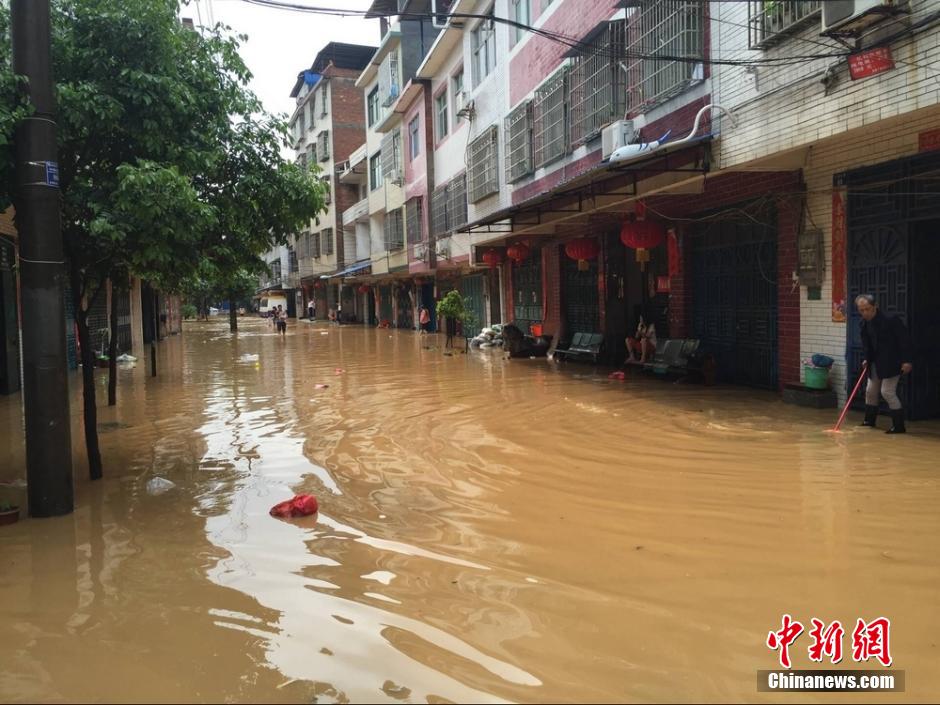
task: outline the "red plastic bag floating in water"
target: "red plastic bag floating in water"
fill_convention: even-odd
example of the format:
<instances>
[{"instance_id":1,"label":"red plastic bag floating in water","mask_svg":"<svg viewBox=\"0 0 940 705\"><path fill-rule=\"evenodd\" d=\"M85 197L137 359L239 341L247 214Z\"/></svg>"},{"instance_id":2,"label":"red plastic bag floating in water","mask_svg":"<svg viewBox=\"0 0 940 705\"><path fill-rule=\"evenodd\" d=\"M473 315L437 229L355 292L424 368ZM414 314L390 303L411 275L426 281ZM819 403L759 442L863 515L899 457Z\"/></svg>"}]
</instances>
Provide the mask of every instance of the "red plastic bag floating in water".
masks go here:
<instances>
[{"instance_id":1,"label":"red plastic bag floating in water","mask_svg":"<svg viewBox=\"0 0 940 705\"><path fill-rule=\"evenodd\" d=\"M312 515L318 512L318 504L317 499L313 496L304 494L302 495L297 495L291 499L280 503L274 506L269 513L272 516L282 518L288 518Z\"/></svg>"},{"instance_id":2,"label":"red plastic bag floating in water","mask_svg":"<svg viewBox=\"0 0 940 705\"><path fill-rule=\"evenodd\" d=\"M625 381L625 373L622 371L615 371L610 373L608 377L610 379Z\"/></svg>"}]
</instances>

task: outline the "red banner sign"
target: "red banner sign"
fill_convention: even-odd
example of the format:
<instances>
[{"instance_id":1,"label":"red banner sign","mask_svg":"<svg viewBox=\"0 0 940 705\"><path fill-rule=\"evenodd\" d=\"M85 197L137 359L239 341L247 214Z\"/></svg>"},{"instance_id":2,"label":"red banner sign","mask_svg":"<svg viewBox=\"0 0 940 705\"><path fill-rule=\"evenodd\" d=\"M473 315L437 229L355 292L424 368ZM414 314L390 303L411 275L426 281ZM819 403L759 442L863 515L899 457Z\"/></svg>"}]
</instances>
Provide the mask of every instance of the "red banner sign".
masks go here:
<instances>
[{"instance_id":1,"label":"red banner sign","mask_svg":"<svg viewBox=\"0 0 940 705\"><path fill-rule=\"evenodd\" d=\"M885 72L894 68L895 64L889 47L881 47L848 56L848 61L851 80L858 80Z\"/></svg>"},{"instance_id":2,"label":"red banner sign","mask_svg":"<svg viewBox=\"0 0 940 705\"><path fill-rule=\"evenodd\" d=\"M918 137L919 147L919 151L923 152L936 150L940 150L940 129L931 130L919 133Z\"/></svg>"},{"instance_id":3,"label":"red banner sign","mask_svg":"<svg viewBox=\"0 0 940 705\"><path fill-rule=\"evenodd\" d=\"M832 194L832 322L846 323L846 249L847 227L844 192L840 189L835 189Z\"/></svg>"}]
</instances>

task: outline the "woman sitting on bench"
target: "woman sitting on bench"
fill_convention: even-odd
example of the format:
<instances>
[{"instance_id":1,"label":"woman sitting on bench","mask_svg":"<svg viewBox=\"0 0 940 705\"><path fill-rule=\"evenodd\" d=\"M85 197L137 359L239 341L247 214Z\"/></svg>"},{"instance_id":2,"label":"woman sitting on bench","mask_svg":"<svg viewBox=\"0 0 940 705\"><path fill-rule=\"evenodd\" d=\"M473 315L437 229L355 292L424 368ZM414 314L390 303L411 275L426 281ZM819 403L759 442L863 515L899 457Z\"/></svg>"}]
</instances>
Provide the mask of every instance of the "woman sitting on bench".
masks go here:
<instances>
[{"instance_id":1,"label":"woman sitting on bench","mask_svg":"<svg viewBox=\"0 0 940 705\"><path fill-rule=\"evenodd\" d=\"M626 344L628 356L624 364L644 364L655 354L657 342L655 327L653 323L646 324L642 315L640 315L635 336L626 338Z\"/></svg>"}]
</instances>

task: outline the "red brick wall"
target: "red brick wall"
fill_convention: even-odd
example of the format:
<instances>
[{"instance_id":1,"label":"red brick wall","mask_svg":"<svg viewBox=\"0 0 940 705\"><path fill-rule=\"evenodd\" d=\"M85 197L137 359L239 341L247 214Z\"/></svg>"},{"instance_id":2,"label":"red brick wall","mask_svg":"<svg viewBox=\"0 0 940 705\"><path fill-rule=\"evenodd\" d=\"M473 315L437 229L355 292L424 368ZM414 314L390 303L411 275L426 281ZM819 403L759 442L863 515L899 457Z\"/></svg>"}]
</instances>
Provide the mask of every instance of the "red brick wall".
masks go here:
<instances>
[{"instance_id":1,"label":"red brick wall","mask_svg":"<svg viewBox=\"0 0 940 705\"><path fill-rule=\"evenodd\" d=\"M514 106L554 71L570 48L564 44L542 36L532 34L522 41L527 42L510 61L510 107ZM580 38L591 30L600 22L610 17L616 12L619 0L554 0L560 3L542 29L565 34L571 37ZM533 21L539 14L533 9L532 15Z\"/></svg>"},{"instance_id":2,"label":"red brick wall","mask_svg":"<svg viewBox=\"0 0 940 705\"><path fill-rule=\"evenodd\" d=\"M348 159L351 153L365 142L365 120L363 92L354 85L358 72L348 69L338 69L331 64L325 71L325 75L330 77L330 110L332 117L331 151L334 162L340 162ZM356 203L359 199L358 189L348 185L340 185L334 174L330 174L336 215L334 225L335 251L338 263L345 263L344 240L342 222L342 213Z\"/></svg>"},{"instance_id":3,"label":"red brick wall","mask_svg":"<svg viewBox=\"0 0 940 705\"><path fill-rule=\"evenodd\" d=\"M643 141L650 141L658 139L668 131L673 130L668 139L674 140L686 137L691 131L695 117L700 109L711 102L711 96L708 95L688 103L657 120L648 123L641 131ZM711 126L711 110L703 114L699 127L698 135L707 134Z\"/></svg>"},{"instance_id":4,"label":"red brick wall","mask_svg":"<svg viewBox=\"0 0 940 705\"><path fill-rule=\"evenodd\" d=\"M601 150L597 150L576 161L569 163L559 162L551 167L561 167L538 180L513 190L512 201L514 205L524 202L554 188L559 185L584 173L599 164L601 160Z\"/></svg>"},{"instance_id":5,"label":"red brick wall","mask_svg":"<svg viewBox=\"0 0 940 705\"><path fill-rule=\"evenodd\" d=\"M778 241L777 251L778 269L778 378L781 389L785 384L798 384L800 380L799 348L800 344L800 315L799 288L792 287L792 273L796 268L797 236L801 214L801 197L794 194L803 190L801 172L739 172L707 180L703 194L675 197L663 196L646 199L650 209L669 218L687 218L699 213L730 206L770 194L775 194ZM691 275L695 263L691 255L689 232L691 228L687 223L680 226L680 244L682 248L682 274L671 279L670 306L670 334L674 337L685 337L691 333Z\"/></svg>"}]
</instances>

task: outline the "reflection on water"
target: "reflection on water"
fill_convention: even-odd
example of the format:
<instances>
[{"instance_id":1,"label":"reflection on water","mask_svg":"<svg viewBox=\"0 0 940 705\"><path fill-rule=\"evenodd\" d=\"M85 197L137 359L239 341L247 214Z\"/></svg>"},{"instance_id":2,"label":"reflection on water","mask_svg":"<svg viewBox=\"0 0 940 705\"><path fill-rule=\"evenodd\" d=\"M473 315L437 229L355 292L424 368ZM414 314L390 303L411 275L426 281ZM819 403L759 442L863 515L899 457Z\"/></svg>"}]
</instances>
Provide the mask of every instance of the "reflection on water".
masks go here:
<instances>
[{"instance_id":1,"label":"reflection on water","mask_svg":"<svg viewBox=\"0 0 940 705\"><path fill-rule=\"evenodd\" d=\"M854 624L855 618L891 617L894 663L907 671L907 698L924 699L940 686L936 667L940 562L932 543L940 528L935 460L939 429L921 424L905 439L853 429L837 436L823 433L833 414L785 407L773 396L739 390L677 385L636 377L619 383L580 365L558 369L545 361L505 361L497 350L444 356L438 342L409 333L296 324L283 339L259 321L248 321L234 338L222 323L196 324L161 346L161 375L151 380L143 367L122 371L119 407L100 409L106 480L78 483L75 515L0 528L0 614L6 627L0 646L0 700L387 702L755 699L755 670L773 667L776 657L762 643L784 613ZM22 473L20 399L0 399L0 481ZM268 508L297 492L314 492L321 502L320 517L285 522L270 518ZM147 494L145 484L157 475L177 485L158 497Z\"/></svg>"}]
</instances>

